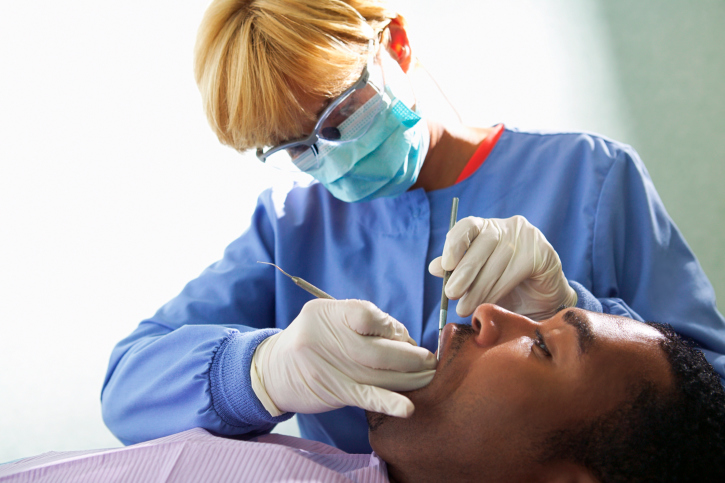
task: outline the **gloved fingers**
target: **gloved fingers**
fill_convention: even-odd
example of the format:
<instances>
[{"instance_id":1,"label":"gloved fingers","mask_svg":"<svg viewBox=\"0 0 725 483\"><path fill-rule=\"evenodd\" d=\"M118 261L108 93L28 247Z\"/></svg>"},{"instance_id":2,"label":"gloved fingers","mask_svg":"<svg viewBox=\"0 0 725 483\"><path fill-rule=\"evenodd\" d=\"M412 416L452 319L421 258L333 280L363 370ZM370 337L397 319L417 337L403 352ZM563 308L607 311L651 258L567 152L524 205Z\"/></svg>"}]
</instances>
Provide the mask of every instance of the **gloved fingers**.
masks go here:
<instances>
[{"instance_id":1,"label":"gloved fingers","mask_svg":"<svg viewBox=\"0 0 725 483\"><path fill-rule=\"evenodd\" d=\"M345 348L348 357L359 364L372 369L379 369L397 372L410 373L434 369L437 364L436 356L426 349L403 342L378 337L358 336L356 341Z\"/></svg>"},{"instance_id":2,"label":"gloved fingers","mask_svg":"<svg viewBox=\"0 0 725 483\"><path fill-rule=\"evenodd\" d=\"M361 405L367 401L369 407L371 400L369 393L373 395L386 394L390 391L411 391L422 387L430 383L436 373L433 369L416 373L398 373L391 371L366 369L348 372L345 368L333 365L323 365L316 368L308 367L300 367L300 376L288 386L287 390L292 389L295 394L305 394L307 399L315 401L312 405L318 412L348 405L358 406L366 409L370 408ZM293 407L298 404L296 397L291 403ZM286 407L285 411L301 412ZM379 412L377 409L369 409Z\"/></svg>"},{"instance_id":3,"label":"gloved fingers","mask_svg":"<svg viewBox=\"0 0 725 483\"><path fill-rule=\"evenodd\" d=\"M527 222L524 217L520 217L518 228L519 229L518 242L506 273L506 277L502 277L491 286L488 296L492 303L496 303L516 288L525 281L529 281L521 290L525 293L521 304L546 302L548 298L556 294L562 283L568 287L568 283L564 277L557 254L538 230Z\"/></svg>"},{"instance_id":4,"label":"gloved fingers","mask_svg":"<svg viewBox=\"0 0 725 483\"><path fill-rule=\"evenodd\" d=\"M444 270L454 270L470 246L479 235L486 225L487 220L476 217L467 217L458 221L453 228L447 233L442 256L441 265Z\"/></svg>"},{"instance_id":5,"label":"gloved fingers","mask_svg":"<svg viewBox=\"0 0 725 483\"><path fill-rule=\"evenodd\" d=\"M532 269L526 264L521 264L516 260L515 247L508 243L502 243L496 249L479 272L465 294L457 304L456 313L462 317L470 316L480 303L496 303L500 297L505 295L529 275Z\"/></svg>"},{"instance_id":6,"label":"gloved fingers","mask_svg":"<svg viewBox=\"0 0 725 483\"><path fill-rule=\"evenodd\" d=\"M360 377L359 383L383 388L394 391L410 391L422 388L431 382L435 374L436 370L427 370L411 373L406 373L382 370L371 370L359 375Z\"/></svg>"},{"instance_id":7,"label":"gloved fingers","mask_svg":"<svg viewBox=\"0 0 725 483\"><path fill-rule=\"evenodd\" d=\"M407 373L388 370L374 369L361 366L353 366L328 365L319 367L317 374L310 374L305 378L316 381L315 385L325 389L319 393L347 394L352 386L363 385L373 386L394 391L410 391L418 389L429 384L435 375L435 370L425 370Z\"/></svg>"},{"instance_id":8,"label":"gloved fingers","mask_svg":"<svg viewBox=\"0 0 725 483\"><path fill-rule=\"evenodd\" d=\"M356 385L351 392L347 394L349 401L349 405L357 406L365 410L381 413L397 417L406 418L413 414L414 410L414 405L408 398L402 395L379 387L368 385Z\"/></svg>"},{"instance_id":9,"label":"gloved fingers","mask_svg":"<svg viewBox=\"0 0 725 483\"><path fill-rule=\"evenodd\" d=\"M491 276L497 277L503 272L496 272L500 269L503 270L508 262L506 255L510 256L510 250L505 242L501 240L502 233L496 223L487 223L485 228L474 241L453 272L446 286L446 295L451 299L459 299L467 292L472 292L474 285L478 280L479 286L482 272L486 271Z\"/></svg>"},{"instance_id":10,"label":"gloved fingers","mask_svg":"<svg viewBox=\"0 0 725 483\"><path fill-rule=\"evenodd\" d=\"M405 342L414 346L418 346L415 340L411 338L405 326L388 314L384 312L372 303L368 301L358 300L335 301L339 313L331 313L330 316L333 321L338 318L344 322L346 326L362 336L376 336L391 340Z\"/></svg>"},{"instance_id":11,"label":"gloved fingers","mask_svg":"<svg viewBox=\"0 0 725 483\"><path fill-rule=\"evenodd\" d=\"M437 277L444 278L445 272L442 267L441 263L442 257L437 257L430 263L428 269L431 274Z\"/></svg>"},{"instance_id":12,"label":"gloved fingers","mask_svg":"<svg viewBox=\"0 0 725 483\"><path fill-rule=\"evenodd\" d=\"M564 305L568 307L576 307L578 302L578 295L576 291L570 286L568 280L564 277L563 277L565 281L567 286L565 291L566 293L564 300L560 305Z\"/></svg>"},{"instance_id":13,"label":"gloved fingers","mask_svg":"<svg viewBox=\"0 0 725 483\"><path fill-rule=\"evenodd\" d=\"M300 377L294 381L293 385L285 390L293 389L295 385L299 386L293 392L297 397L287 398L289 403L278 406L280 410L292 412L318 413L345 406L355 406L363 409L399 417L406 417L412 413L413 406L409 399L388 389L379 387L374 383L360 382L341 371L337 367L329 366L313 370L309 367L301 367ZM399 386L406 388L401 390L411 390L407 387L421 387L430 381L425 377L418 376L415 384L393 384L389 381L391 387Z\"/></svg>"},{"instance_id":14,"label":"gloved fingers","mask_svg":"<svg viewBox=\"0 0 725 483\"><path fill-rule=\"evenodd\" d=\"M525 315L534 320L545 320L554 315L559 307L563 305L568 307L575 306L578 298L575 291L571 288L560 267L554 266L541 274L523 281L508 294L499 299L496 303L512 311Z\"/></svg>"},{"instance_id":15,"label":"gloved fingers","mask_svg":"<svg viewBox=\"0 0 725 483\"><path fill-rule=\"evenodd\" d=\"M516 305L511 305L509 300L512 296L512 292L521 282L516 283L517 279L507 279L502 282L502 278L496 281L496 285L486 292L485 296L479 296L475 289L468 292L458 303L456 309L457 314L461 317L466 317L471 315L480 304L485 303L493 303L498 304L507 309L512 311L519 312L517 307L522 304Z\"/></svg>"},{"instance_id":16,"label":"gloved fingers","mask_svg":"<svg viewBox=\"0 0 725 483\"><path fill-rule=\"evenodd\" d=\"M456 307L456 314L460 317L467 317L471 316L477 307L481 304L486 302L481 301L477 296L468 292L463 297L458 300Z\"/></svg>"}]
</instances>

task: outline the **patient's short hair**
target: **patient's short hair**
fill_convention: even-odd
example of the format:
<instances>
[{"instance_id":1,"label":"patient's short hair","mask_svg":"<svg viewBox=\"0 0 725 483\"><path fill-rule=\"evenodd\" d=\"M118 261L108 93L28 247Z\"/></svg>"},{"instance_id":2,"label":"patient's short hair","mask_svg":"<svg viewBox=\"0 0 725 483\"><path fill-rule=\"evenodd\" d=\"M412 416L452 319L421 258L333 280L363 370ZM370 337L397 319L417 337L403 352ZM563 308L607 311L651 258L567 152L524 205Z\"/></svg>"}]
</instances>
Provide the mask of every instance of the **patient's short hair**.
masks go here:
<instances>
[{"instance_id":1,"label":"patient's short hair","mask_svg":"<svg viewBox=\"0 0 725 483\"><path fill-rule=\"evenodd\" d=\"M546 437L540 449L540 462L565 461L577 463L587 468L603 482L681 482L686 481L709 482L725 482L725 393L719 376L705 358L702 353L675 333L670 325L649 323L666 337L660 344L671 366L673 384L669 390L664 390L649 382L643 382L631 387L632 397L618 408L580 427L556 431Z\"/></svg>"},{"instance_id":2,"label":"patient's short hair","mask_svg":"<svg viewBox=\"0 0 725 483\"><path fill-rule=\"evenodd\" d=\"M240 151L255 147L270 146L303 135L302 126L317 114L303 110L299 97L301 93L325 98L336 97L359 78L368 58L368 44L395 15L385 4L385 0L214 0L207 9L199 29L196 42L194 71L208 121L221 142Z\"/></svg>"}]
</instances>

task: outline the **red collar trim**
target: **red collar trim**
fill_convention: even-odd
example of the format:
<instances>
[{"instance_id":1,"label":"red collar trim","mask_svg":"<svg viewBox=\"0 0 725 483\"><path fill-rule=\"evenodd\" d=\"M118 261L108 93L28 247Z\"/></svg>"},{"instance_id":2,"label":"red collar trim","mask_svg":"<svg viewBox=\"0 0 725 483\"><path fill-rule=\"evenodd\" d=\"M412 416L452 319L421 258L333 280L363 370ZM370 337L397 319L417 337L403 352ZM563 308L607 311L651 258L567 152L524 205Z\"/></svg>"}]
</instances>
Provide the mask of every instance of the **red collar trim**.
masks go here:
<instances>
[{"instance_id":1,"label":"red collar trim","mask_svg":"<svg viewBox=\"0 0 725 483\"><path fill-rule=\"evenodd\" d=\"M457 184L470 176L481 166L497 143L504 129L504 124L501 123L495 126L493 132L488 135L479 145L477 149L464 168L456 181Z\"/></svg>"}]
</instances>

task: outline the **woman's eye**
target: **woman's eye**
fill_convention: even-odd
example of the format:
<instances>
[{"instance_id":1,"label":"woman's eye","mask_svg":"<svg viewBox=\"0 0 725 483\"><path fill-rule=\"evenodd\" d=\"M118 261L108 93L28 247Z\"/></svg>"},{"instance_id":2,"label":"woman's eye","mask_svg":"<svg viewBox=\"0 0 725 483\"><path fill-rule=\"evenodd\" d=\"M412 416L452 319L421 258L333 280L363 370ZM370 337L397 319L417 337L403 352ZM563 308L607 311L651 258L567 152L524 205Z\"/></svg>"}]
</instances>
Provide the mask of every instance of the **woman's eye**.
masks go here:
<instances>
[{"instance_id":1,"label":"woman's eye","mask_svg":"<svg viewBox=\"0 0 725 483\"><path fill-rule=\"evenodd\" d=\"M294 159L298 157L302 154L309 149L309 146L303 145L297 145L286 149L290 157L290 158Z\"/></svg>"},{"instance_id":2,"label":"woman's eye","mask_svg":"<svg viewBox=\"0 0 725 483\"><path fill-rule=\"evenodd\" d=\"M541 350L549 357L551 357L551 354L544 340L542 335L537 328L535 331L536 338L534 340L534 345L538 347Z\"/></svg>"},{"instance_id":3,"label":"woman's eye","mask_svg":"<svg viewBox=\"0 0 725 483\"><path fill-rule=\"evenodd\" d=\"M343 107L340 111L341 116L345 119L352 115L356 109L357 105L352 104L348 104Z\"/></svg>"}]
</instances>

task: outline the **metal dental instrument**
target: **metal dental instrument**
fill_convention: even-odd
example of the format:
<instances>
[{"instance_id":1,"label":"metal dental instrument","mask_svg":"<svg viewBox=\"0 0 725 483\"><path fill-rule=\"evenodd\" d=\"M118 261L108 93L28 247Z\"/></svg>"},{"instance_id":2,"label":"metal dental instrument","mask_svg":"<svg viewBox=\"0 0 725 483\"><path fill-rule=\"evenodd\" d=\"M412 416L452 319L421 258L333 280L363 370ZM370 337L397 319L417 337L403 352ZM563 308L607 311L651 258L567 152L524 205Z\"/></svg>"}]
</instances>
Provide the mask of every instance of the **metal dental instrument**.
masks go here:
<instances>
[{"instance_id":1,"label":"metal dental instrument","mask_svg":"<svg viewBox=\"0 0 725 483\"><path fill-rule=\"evenodd\" d=\"M257 261L257 263L270 265L280 270L283 274L292 279L294 283L306 291L318 298L329 299L336 300L332 296L299 277L294 276L290 275L273 263Z\"/></svg>"},{"instance_id":2,"label":"metal dental instrument","mask_svg":"<svg viewBox=\"0 0 725 483\"><path fill-rule=\"evenodd\" d=\"M437 359L440 360L442 331L447 321L448 303L448 299L445 292L446 286L452 272L450 271L445 271L443 281L439 322L439 331L437 355ZM449 233L456 223L457 219L458 206L459 198L454 197L452 201L451 216L450 218Z\"/></svg>"}]
</instances>

